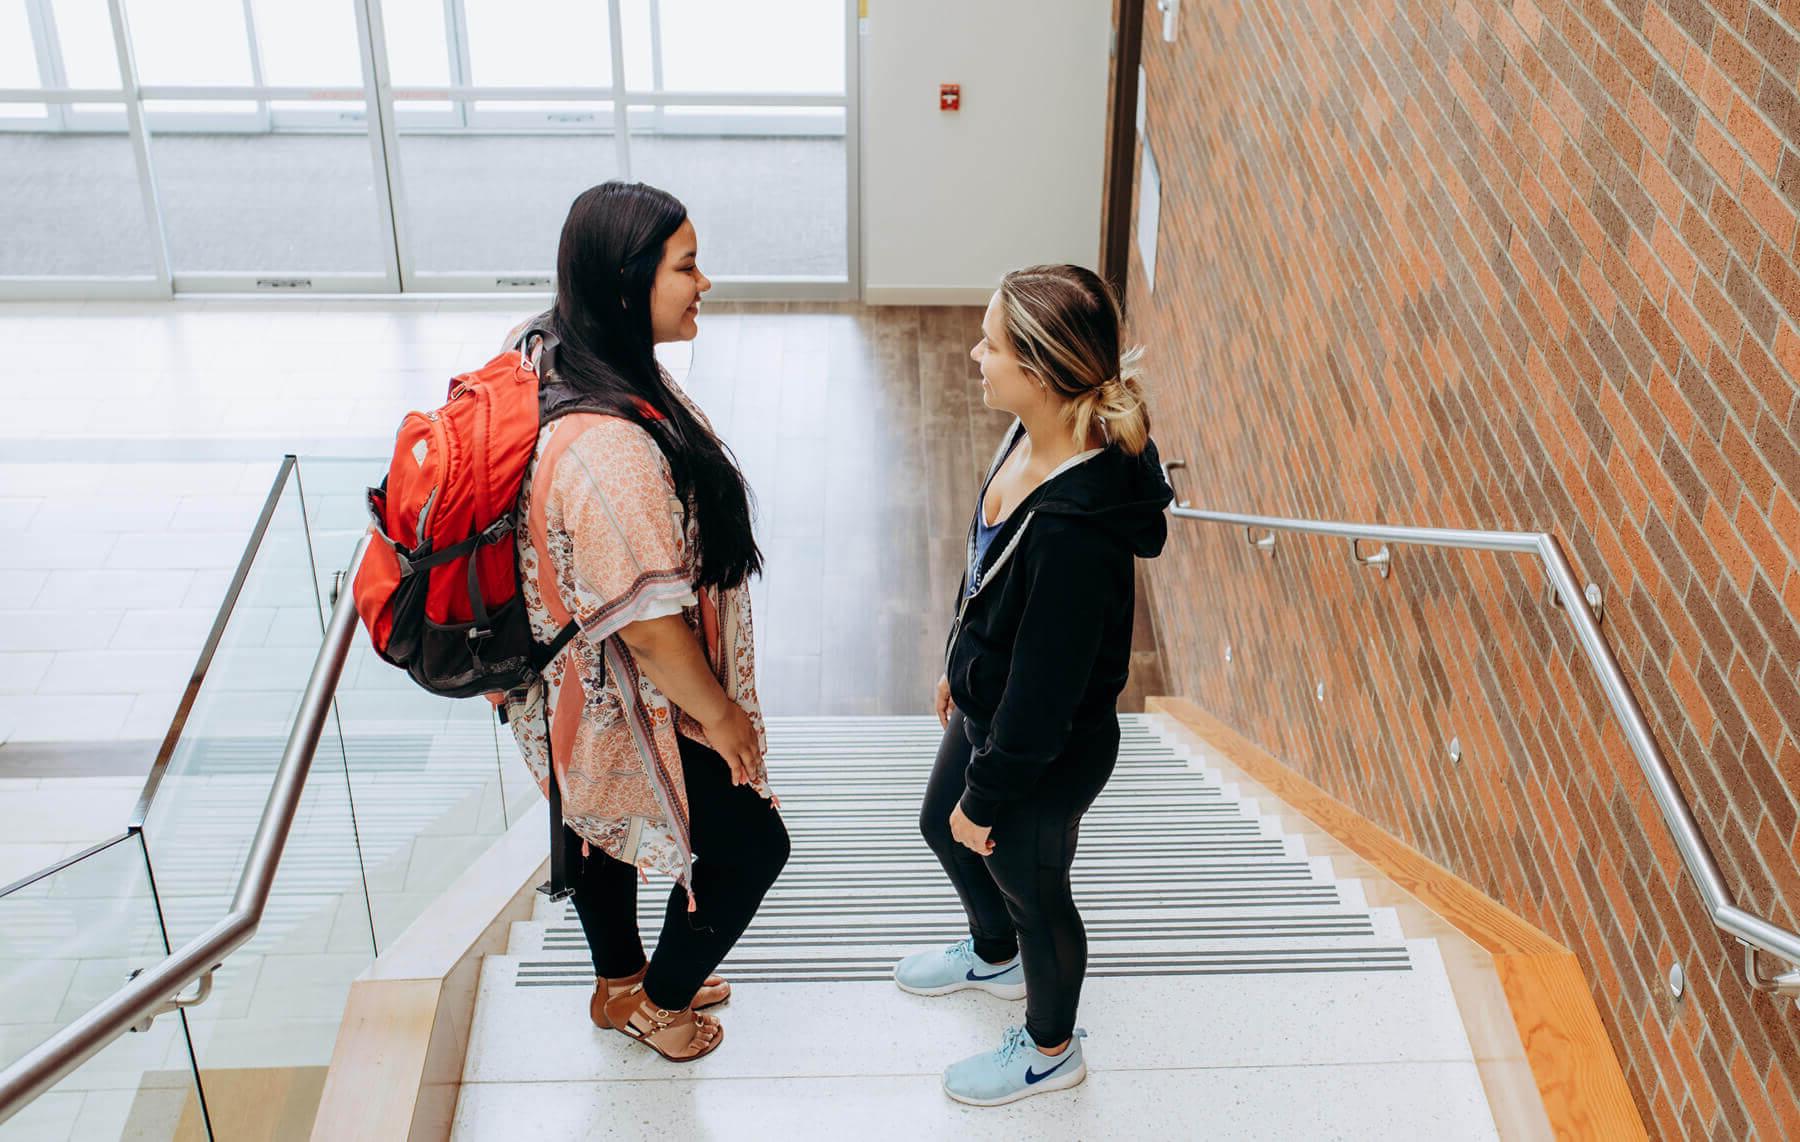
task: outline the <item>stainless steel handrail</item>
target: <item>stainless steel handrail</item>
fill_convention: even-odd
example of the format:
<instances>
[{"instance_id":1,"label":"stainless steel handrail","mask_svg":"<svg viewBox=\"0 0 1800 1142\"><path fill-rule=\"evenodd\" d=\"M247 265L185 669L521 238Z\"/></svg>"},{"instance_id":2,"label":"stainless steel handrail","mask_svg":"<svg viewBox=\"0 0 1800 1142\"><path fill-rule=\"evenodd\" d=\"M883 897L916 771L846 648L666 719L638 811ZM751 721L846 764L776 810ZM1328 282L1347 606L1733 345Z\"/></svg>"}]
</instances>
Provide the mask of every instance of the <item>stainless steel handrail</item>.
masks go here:
<instances>
[{"instance_id":1,"label":"stainless steel handrail","mask_svg":"<svg viewBox=\"0 0 1800 1142\"><path fill-rule=\"evenodd\" d=\"M332 612L229 910L221 920L108 997L0 1073L0 1124L7 1120L117 1038L155 1015L200 1001L208 990L212 971L253 937L260 923L320 738L331 712L336 687L352 641L357 617L352 592L341 592ZM201 986L198 998L181 997L179 993L197 980ZM353 569L367 546L364 538L350 562Z\"/></svg>"},{"instance_id":2,"label":"stainless steel handrail","mask_svg":"<svg viewBox=\"0 0 1800 1142\"><path fill-rule=\"evenodd\" d=\"M1635 696L1604 637L1558 540L1549 533L1458 530L1296 519L1197 509L1179 496L1169 510L1174 517L1243 528L1247 536L1258 531L1271 533L1268 539L1251 545L1270 551L1274 533L1287 532L1347 539L1357 562L1390 570L1392 554L1361 555L1360 542L1505 552L1536 556L1575 631L1577 638L1659 808L1664 823L1714 923L1744 946L1743 971L1747 982L1757 990L1785 997L1800 997L1800 935L1737 907L1730 897L1714 855L1702 835ZM1788 962L1789 970L1765 976L1755 958L1758 948ZM1184 460L1163 463L1165 479L1185 467Z\"/></svg>"}]
</instances>

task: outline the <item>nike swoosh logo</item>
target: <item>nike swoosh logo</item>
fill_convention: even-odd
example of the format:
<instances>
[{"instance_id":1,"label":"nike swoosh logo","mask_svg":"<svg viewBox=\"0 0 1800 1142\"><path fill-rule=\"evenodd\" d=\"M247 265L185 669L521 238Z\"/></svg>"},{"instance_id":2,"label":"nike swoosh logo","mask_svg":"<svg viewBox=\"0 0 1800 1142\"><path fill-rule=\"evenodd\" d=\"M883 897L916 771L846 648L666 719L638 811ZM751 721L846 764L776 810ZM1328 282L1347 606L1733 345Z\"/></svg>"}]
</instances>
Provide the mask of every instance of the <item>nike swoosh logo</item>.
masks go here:
<instances>
[{"instance_id":1,"label":"nike swoosh logo","mask_svg":"<svg viewBox=\"0 0 1800 1142\"><path fill-rule=\"evenodd\" d=\"M1009 965L997 972L988 975L980 976L976 975L972 968L967 972L966 977L967 981L982 982L994 979L1012 970L1013 965Z\"/></svg>"},{"instance_id":2,"label":"nike swoosh logo","mask_svg":"<svg viewBox=\"0 0 1800 1142\"><path fill-rule=\"evenodd\" d=\"M1068 1063L1073 1056L1072 1050L1056 1066L1041 1074L1035 1072L1028 1066L1026 1077L1027 1085L1033 1085L1051 1076Z\"/></svg>"}]
</instances>

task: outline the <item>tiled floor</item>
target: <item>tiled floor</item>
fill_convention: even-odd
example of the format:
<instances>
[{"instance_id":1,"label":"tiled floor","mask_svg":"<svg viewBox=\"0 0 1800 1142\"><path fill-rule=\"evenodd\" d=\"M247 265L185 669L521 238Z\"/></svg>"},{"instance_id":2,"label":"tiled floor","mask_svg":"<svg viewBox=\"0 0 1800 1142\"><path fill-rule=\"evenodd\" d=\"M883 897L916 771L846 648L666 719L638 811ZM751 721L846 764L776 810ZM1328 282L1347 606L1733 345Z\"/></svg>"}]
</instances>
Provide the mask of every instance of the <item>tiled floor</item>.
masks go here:
<instances>
[{"instance_id":1,"label":"tiled floor","mask_svg":"<svg viewBox=\"0 0 1800 1142\"><path fill-rule=\"evenodd\" d=\"M7 885L59 860L78 853L96 841L121 831L143 787L142 777L52 778L0 778L0 886Z\"/></svg>"},{"instance_id":2,"label":"tiled floor","mask_svg":"<svg viewBox=\"0 0 1800 1142\"><path fill-rule=\"evenodd\" d=\"M170 303L0 306L0 343L8 346L0 386L9 413L0 425L0 525L15 538L0 548L0 743L60 741L160 741L283 453L381 456L405 410L440 398L446 378L483 358L531 303L467 304L428 302L333 306L304 301L285 304Z\"/></svg>"},{"instance_id":3,"label":"tiled floor","mask_svg":"<svg viewBox=\"0 0 1800 1142\"><path fill-rule=\"evenodd\" d=\"M30 523L0 551L0 571L9 589L0 599L0 742L65 741L161 738L221 596L225 574L236 564L276 464L238 462L198 465L157 462L27 463L0 461L0 502L14 515L30 514ZM178 514L206 511L205 529L180 529Z\"/></svg>"}]
</instances>

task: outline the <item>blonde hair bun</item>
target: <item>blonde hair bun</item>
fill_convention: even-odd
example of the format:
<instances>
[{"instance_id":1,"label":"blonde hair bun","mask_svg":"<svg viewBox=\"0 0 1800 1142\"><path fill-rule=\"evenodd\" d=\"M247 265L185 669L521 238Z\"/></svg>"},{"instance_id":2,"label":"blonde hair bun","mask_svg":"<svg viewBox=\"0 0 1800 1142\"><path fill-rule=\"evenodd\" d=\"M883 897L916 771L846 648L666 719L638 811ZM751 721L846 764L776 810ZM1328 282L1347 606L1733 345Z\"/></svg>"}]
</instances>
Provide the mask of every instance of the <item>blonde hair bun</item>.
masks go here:
<instances>
[{"instance_id":1,"label":"blonde hair bun","mask_svg":"<svg viewBox=\"0 0 1800 1142\"><path fill-rule=\"evenodd\" d=\"M1121 348L1122 318L1116 297L1106 283L1090 270L1075 265L1043 265L1016 270L1003 277L1000 291L1006 337L1023 366L1066 402L1069 421L1077 440L1087 440L1098 427L1109 441L1131 455L1141 454L1149 442L1149 416L1141 382L1142 347Z\"/></svg>"}]
</instances>

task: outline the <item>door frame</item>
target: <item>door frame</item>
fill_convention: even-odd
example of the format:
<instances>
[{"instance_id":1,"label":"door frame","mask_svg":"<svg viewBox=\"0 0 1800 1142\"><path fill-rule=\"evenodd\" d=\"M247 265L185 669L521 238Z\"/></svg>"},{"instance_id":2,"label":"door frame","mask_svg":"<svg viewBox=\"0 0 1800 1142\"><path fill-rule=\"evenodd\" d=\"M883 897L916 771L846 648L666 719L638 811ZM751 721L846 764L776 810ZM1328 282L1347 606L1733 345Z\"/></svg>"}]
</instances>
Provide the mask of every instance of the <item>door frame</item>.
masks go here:
<instances>
[{"instance_id":1,"label":"door frame","mask_svg":"<svg viewBox=\"0 0 1800 1142\"><path fill-rule=\"evenodd\" d=\"M1112 285L1123 305L1128 297L1132 212L1137 156L1138 77L1142 59L1145 0L1114 0L1114 46L1110 82L1105 184L1103 188L1100 275Z\"/></svg>"}]
</instances>

